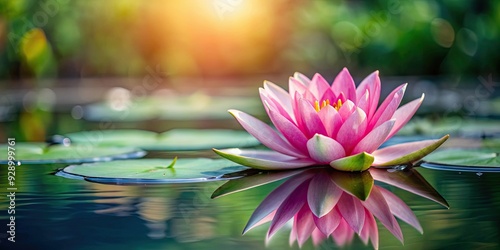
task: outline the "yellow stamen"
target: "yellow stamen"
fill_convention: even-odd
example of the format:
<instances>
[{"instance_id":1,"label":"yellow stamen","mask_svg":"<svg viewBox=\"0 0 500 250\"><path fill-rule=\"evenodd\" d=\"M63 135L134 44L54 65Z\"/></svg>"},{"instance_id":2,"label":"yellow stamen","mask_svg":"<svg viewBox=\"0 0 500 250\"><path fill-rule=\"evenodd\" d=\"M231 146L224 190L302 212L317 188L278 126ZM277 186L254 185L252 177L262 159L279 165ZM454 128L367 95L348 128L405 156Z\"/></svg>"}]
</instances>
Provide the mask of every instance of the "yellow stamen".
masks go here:
<instances>
[{"instance_id":1,"label":"yellow stamen","mask_svg":"<svg viewBox=\"0 0 500 250\"><path fill-rule=\"evenodd\" d=\"M321 111L320 110L319 102L317 99L314 103L314 107L317 112Z\"/></svg>"},{"instance_id":2,"label":"yellow stamen","mask_svg":"<svg viewBox=\"0 0 500 250\"><path fill-rule=\"evenodd\" d=\"M327 99L328 100L324 100L322 103L322 104L321 108L326 107L324 106L330 105L330 101Z\"/></svg>"},{"instance_id":3,"label":"yellow stamen","mask_svg":"<svg viewBox=\"0 0 500 250\"><path fill-rule=\"evenodd\" d=\"M328 100L323 100L320 105L319 101L317 99L314 103L314 107L317 112L318 112L323 108L329 105L330 105L330 101L327 99Z\"/></svg>"},{"instance_id":4,"label":"yellow stamen","mask_svg":"<svg viewBox=\"0 0 500 250\"><path fill-rule=\"evenodd\" d=\"M337 111L341 108L343 104L341 100L342 99L338 99L337 103L333 104L333 106Z\"/></svg>"}]
</instances>

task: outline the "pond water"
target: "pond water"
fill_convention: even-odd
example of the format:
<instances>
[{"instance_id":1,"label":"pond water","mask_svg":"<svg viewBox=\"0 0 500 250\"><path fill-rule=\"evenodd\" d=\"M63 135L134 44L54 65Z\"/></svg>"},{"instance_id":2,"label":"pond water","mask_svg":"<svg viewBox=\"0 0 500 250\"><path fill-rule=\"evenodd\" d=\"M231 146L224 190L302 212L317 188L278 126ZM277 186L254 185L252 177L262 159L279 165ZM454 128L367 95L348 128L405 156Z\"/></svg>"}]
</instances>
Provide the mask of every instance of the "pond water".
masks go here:
<instances>
[{"instance_id":1,"label":"pond water","mask_svg":"<svg viewBox=\"0 0 500 250\"><path fill-rule=\"evenodd\" d=\"M17 168L17 178L22 184L16 193L16 243L6 243L6 225L0 235L4 249L120 249L232 249L261 249L265 247L264 237L268 226L258 227L242 236L241 232L254 209L278 183L274 183L215 199L210 199L212 192L224 182L212 182L193 184L148 185L134 186L106 185L53 176L54 170L66 166L61 164L44 165L23 165ZM440 249L444 248L467 249L498 249L500 245L500 191L499 173L485 173L441 171L418 168L419 172L440 192L450 205L449 210L433 202L397 188L388 188L410 206L420 221L424 231L423 235L404 223L400 222L405 240L404 246L380 224L380 249ZM270 249L288 248L289 227L279 231L269 244ZM6 202L2 202L0 207L2 226L8 222ZM371 248L364 246L360 239L356 238L346 249ZM337 247L333 242L326 241L316 249L329 249ZM7 178L5 168L1 167L0 174L2 181ZM309 240L302 249L314 249ZM6 186L2 183L2 197L6 196ZM298 248L296 243L291 249Z\"/></svg>"},{"instance_id":2,"label":"pond water","mask_svg":"<svg viewBox=\"0 0 500 250\"><path fill-rule=\"evenodd\" d=\"M22 164L16 168L15 219L15 244L7 241L10 219L7 165L0 165L0 249L243 249L299 249L298 245L289 246L290 227L289 223L275 235L269 243L265 241L268 225L259 226L242 235L246 223L260 202L284 181L276 182L214 199L210 198L212 194L224 181L197 183L145 185L113 185L96 183L56 176L56 172L69 164L44 164L38 165ZM423 229L423 234L399 220L404 238L404 245L378 222L381 249L500 249L500 173L477 171L447 171L416 167L417 171L445 198L449 205L449 209L429 200L403 190L381 183L376 183L397 195L414 211ZM137 111L127 111L125 117L120 113L113 114L119 121L105 120L107 110L100 110L94 116L83 113L81 106L60 113L43 111L22 114L1 124L4 137L22 134L22 126L34 121L49 121L45 128L45 136L79 131L124 128L145 129L160 133L172 128L239 128L235 120L226 119L189 121L189 117L162 116L156 113L144 119L142 111L152 106L162 106L155 103L147 103ZM463 136L476 129L475 125L465 124L459 128L467 128L466 132L456 132L456 127L441 123L440 128L429 126L420 120L410 126L406 133L411 135L423 129L435 129L424 137L439 138L434 134L442 134L440 129L452 129L451 133ZM331 239L315 247L309 239L301 249L373 249L355 236L353 243L339 248ZM212 151L203 151L174 153L150 152L144 158L172 158L179 155L186 157L216 157ZM415 140L415 137L396 137L393 142ZM255 103L238 103L243 109L254 107ZM498 124L488 127L498 135ZM200 108L195 115L203 113ZM224 106L217 110L226 110ZM153 124L149 119L156 119Z\"/></svg>"}]
</instances>

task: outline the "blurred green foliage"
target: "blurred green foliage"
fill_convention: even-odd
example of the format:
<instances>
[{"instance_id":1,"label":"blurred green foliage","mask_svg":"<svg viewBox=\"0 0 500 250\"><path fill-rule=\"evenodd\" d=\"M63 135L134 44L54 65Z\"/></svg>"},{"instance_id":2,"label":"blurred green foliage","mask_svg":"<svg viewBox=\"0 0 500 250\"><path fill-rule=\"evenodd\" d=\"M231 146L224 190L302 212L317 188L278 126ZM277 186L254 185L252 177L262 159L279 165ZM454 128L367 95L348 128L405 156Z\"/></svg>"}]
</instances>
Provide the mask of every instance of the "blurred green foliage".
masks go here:
<instances>
[{"instance_id":1,"label":"blurred green foliage","mask_svg":"<svg viewBox=\"0 0 500 250\"><path fill-rule=\"evenodd\" d=\"M450 74L461 75L487 73L495 72L498 68L497 64L500 60L500 52L496 48L500 41L500 1L455 1L449 0L431 1L380 0L378 1L314 1L298 10L300 20L295 30L297 31L294 51L293 55L297 62L302 62L326 70L333 67L337 68L347 65L354 68L368 68L366 72L379 68L386 75L431 75Z\"/></svg>"},{"instance_id":2,"label":"blurred green foliage","mask_svg":"<svg viewBox=\"0 0 500 250\"><path fill-rule=\"evenodd\" d=\"M285 0L273 1L188 0L179 2L157 0L153 1L118 0L96 1L43 0L0 1L0 79L55 77L141 76L147 73L147 69L160 65L169 75L221 76L301 71L306 72L326 72L346 66L362 74L379 68L386 75L473 75L496 73L500 59L500 1L464 1L442 0L415 1L403 0L349 1L332 0L298 1Z\"/></svg>"}]
</instances>

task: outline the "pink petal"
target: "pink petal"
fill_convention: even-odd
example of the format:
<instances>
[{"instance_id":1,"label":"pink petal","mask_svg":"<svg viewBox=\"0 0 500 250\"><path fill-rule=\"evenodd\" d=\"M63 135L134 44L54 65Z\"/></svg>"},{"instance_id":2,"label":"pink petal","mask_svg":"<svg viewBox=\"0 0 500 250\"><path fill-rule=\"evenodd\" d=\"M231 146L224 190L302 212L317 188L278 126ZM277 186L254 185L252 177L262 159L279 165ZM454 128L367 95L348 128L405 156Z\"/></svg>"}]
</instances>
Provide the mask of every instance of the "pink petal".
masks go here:
<instances>
[{"instance_id":1,"label":"pink petal","mask_svg":"<svg viewBox=\"0 0 500 250\"><path fill-rule=\"evenodd\" d=\"M324 126L328 136L332 137L337 134L342 124L342 119L340 115L336 109L329 105L321 109L318 113L319 116Z\"/></svg>"},{"instance_id":2,"label":"pink petal","mask_svg":"<svg viewBox=\"0 0 500 250\"><path fill-rule=\"evenodd\" d=\"M246 149L232 148L230 149L223 149L221 150L213 149L214 152L223 157L236 163L253 168L257 169L268 170L280 170L302 168L302 167L311 166L315 164L315 162L309 159L301 159L282 154L274 151L264 150L252 150Z\"/></svg>"},{"instance_id":3,"label":"pink petal","mask_svg":"<svg viewBox=\"0 0 500 250\"><path fill-rule=\"evenodd\" d=\"M379 189L388 204L392 214L393 214L416 229L422 234L423 230L418 220L412 210L398 197L392 193L385 189L379 186Z\"/></svg>"},{"instance_id":4,"label":"pink petal","mask_svg":"<svg viewBox=\"0 0 500 250\"><path fill-rule=\"evenodd\" d=\"M362 97L365 93L367 89L369 92L369 99L370 99L369 103L370 111L366 113L369 119L371 119L378 105L379 100L380 96L380 90L381 88L380 83L379 72L375 71L364 79L357 88L356 90L356 94L358 99Z\"/></svg>"},{"instance_id":5,"label":"pink petal","mask_svg":"<svg viewBox=\"0 0 500 250\"><path fill-rule=\"evenodd\" d=\"M377 217L380 222L397 238L403 243L403 237L402 232L396 220L392 214L388 205L384 197L380 191L378 186L373 186L371 193L368 199L362 202L365 207L376 217Z\"/></svg>"},{"instance_id":6,"label":"pink petal","mask_svg":"<svg viewBox=\"0 0 500 250\"><path fill-rule=\"evenodd\" d=\"M311 80L309 78L302 74L298 72L295 72L293 77L303 84L304 86L308 86L309 85Z\"/></svg>"},{"instance_id":7,"label":"pink petal","mask_svg":"<svg viewBox=\"0 0 500 250\"><path fill-rule=\"evenodd\" d=\"M289 91L292 101L292 107L294 112L294 116L297 123L296 124L300 127L298 128L303 128L302 120L301 120L299 112L299 100L303 98L307 98L313 95L307 90L307 87L297 80L291 77L289 80Z\"/></svg>"},{"instance_id":8,"label":"pink petal","mask_svg":"<svg viewBox=\"0 0 500 250\"><path fill-rule=\"evenodd\" d=\"M298 157L303 156L287 142L282 139L277 132L268 125L254 117L243 112L236 110L228 110L237 120L241 124L244 129L252 135L263 144L268 147L278 152L289 155Z\"/></svg>"},{"instance_id":9,"label":"pink petal","mask_svg":"<svg viewBox=\"0 0 500 250\"><path fill-rule=\"evenodd\" d=\"M295 148L296 155L308 155L307 142L308 140L301 130L293 123L279 113L269 109L269 116L271 120L276 127L283 135L292 147Z\"/></svg>"},{"instance_id":10,"label":"pink petal","mask_svg":"<svg viewBox=\"0 0 500 250\"><path fill-rule=\"evenodd\" d=\"M379 247L379 240L378 227L374 217L368 210L365 210L365 228L366 226L369 230L369 237L372 243L372 245L374 249L378 249Z\"/></svg>"},{"instance_id":11,"label":"pink petal","mask_svg":"<svg viewBox=\"0 0 500 250\"><path fill-rule=\"evenodd\" d=\"M264 81L264 87L265 91L269 94L269 96L276 100L289 114L293 113L292 106L292 102L291 97L287 91L273 83L268 81Z\"/></svg>"},{"instance_id":12,"label":"pink petal","mask_svg":"<svg viewBox=\"0 0 500 250\"><path fill-rule=\"evenodd\" d=\"M292 226L289 239L289 243L290 247L294 245L293 244L297 239L297 233L294 231L296 230L294 226Z\"/></svg>"},{"instance_id":13,"label":"pink petal","mask_svg":"<svg viewBox=\"0 0 500 250\"><path fill-rule=\"evenodd\" d=\"M315 226L312 215L307 204L304 204L300 211L295 215L294 220L293 228L295 228L295 230L299 247L302 247L305 242L309 238L316 227Z\"/></svg>"},{"instance_id":14,"label":"pink petal","mask_svg":"<svg viewBox=\"0 0 500 250\"><path fill-rule=\"evenodd\" d=\"M289 80L289 93L292 98L294 98L296 93L303 95L307 89L307 85L306 85L297 79L290 77Z\"/></svg>"},{"instance_id":15,"label":"pink petal","mask_svg":"<svg viewBox=\"0 0 500 250\"><path fill-rule=\"evenodd\" d=\"M354 147L360 140L365 135L365 131L367 126L367 119L366 115L363 110L357 108L350 117L345 120L343 124L340 128L336 136L336 140L344 147L346 154L350 154L351 151Z\"/></svg>"},{"instance_id":16,"label":"pink petal","mask_svg":"<svg viewBox=\"0 0 500 250\"><path fill-rule=\"evenodd\" d=\"M357 154L363 152L371 153L377 149L385 142L388 135L395 124L395 120L390 120L377 127L371 131L362 139L360 141L354 148L351 154Z\"/></svg>"},{"instance_id":17,"label":"pink petal","mask_svg":"<svg viewBox=\"0 0 500 250\"><path fill-rule=\"evenodd\" d=\"M357 104L358 100L356 96L356 90L354 81L347 68L343 68L341 72L335 78L331 87L333 91L336 95L338 95L343 92L347 99L352 101L353 102Z\"/></svg>"},{"instance_id":18,"label":"pink petal","mask_svg":"<svg viewBox=\"0 0 500 250\"><path fill-rule=\"evenodd\" d=\"M313 232L311 236L313 243L314 246L318 246L320 244L326 239L328 238L328 236L324 234L318 229L316 228Z\"/></svg>"},{"instance_id":19,"label":"pink petal","mask_svg":"<svg viewBox=\"0 0 500 250\"><path fill-rule=\"evenodd\" d=\"M243 234L247 232L254 227L267 216L272 213L276 211L285 199L300 185L310 178L312 174L309 172L304 172L303 174L295 176L282 184L271 192L260 204L255 210L251 216L243 232Z\"/></svg>"},{"instance_id":20,"label":"pink petal","mask_svg":"<svg viewBox=\"0 0 500 250\"><path fill-rule=\"evenodd\" d=\"M273 211L262 219L254 224L252 228L254 228L264 224L268 222L272 221L273 217L274 218L276 211L275 209L274 211Z\"/></svg>"},{"instance_id":21,"label":"pink petal","mask_svg":"<svg viewBox=\"0 0 500 250\"><path fill-rule=\"evenodd\" d=\"M329 100L331 104L332 103L336 102L338 99L331 89L329 88L327 88L323 94L322 92L322 97L321 95L319 100L318 98L318 101Z\"/></svg>"},{"instance_id":22,"label":"pink petal","mask_svg":"<svg viewBox=\"0 0 500 250\"><path fill-rule=\"evenodd\" d=\"M348 100L345 102L344 102L340 109L338 111L343 121L347 120L356 109L356 107L354 103L352 101Z\"/></svg>"},{"instance_id":23,"label":"pink petal","mask_svg":"<svg viewBox=\"0 0 500 250\"><path fill-rule=\"evenodd\" d=\"M359 199L355 198L347 193L343 193L342 198L337 202L337 207L340 213L344 219L355 232L359 234L364 224L365 215L364 214L364 208Z\"/></svg>"},{"instance_id":24,"label":"pink petal","mask_svg":"<svg viewBox=\"0 0 500 250\"><path fill-rule=\"evenodd\" d=\"M294 98L292 103L295 119L297 127L301 130L303 134L307 134L307 129L306 131L305 125L301 116L302 116L299 110L300 102L301 99L303 99L303 97L299 92L295 92L294 96L292 97Z\"/></svg>"},{"instance_id":25,"label":"pink petal","mask_svg":"<svg viewBox=\"0 0 500 250\"><path fill-rule=\"evenodd\" d=\"M332 234L338 226L342 218L341 214L339 213L337 209L333 208L330 212L323 216L319 218L315 216L313 216L314 221L316 225L316 226L323 234L328 235Z\"/></svg>"},{"instance_id":26,"label":"pink petal","mask_svg":"<svg viewBox=\"0 0 500 250\"><path fill-rule=\"evenodd\" d=\"M306 202L307 194L307 188L309 184L307 180L301 184L282 202L277 211L271 223L268 233L268 238L272 236L278 230L298 212Z\"/></svg>"},{"instance_id":27,"label":"pink petal","mask_svg":"<svg viewBox=\"0 0 500 250\"><path fill-rule=\"evenodd\" d=\"M372 166L380 167L384 167L412 163L422 158L436 149L449 138L449 134L437 140L428 140L420 141L398 144L387 147L374 151L373 154L375 156L375 160Z\"/></svg>"},{"instance_id":28,"label":"pink petal","mask_svg":"<svg viewBox=\"0 0 500 250\"><path fill-rule=\"evenodd\" d=\"M367 225L369 224L367 216L369 216L369 213L366 212L366 208L365 211L365 222L360 233L359 234L360 239L362 240L365 245L367 245L370 237L370 227Z\"/></svg>"},{"instance_id":29,"label":"pink petal","mask_svg":"<svg viewBox=\"0 0 500 250\"><path fill-rule=\"evenodd\" d=\"M311 211L316 217L322 217L329 213L334 207L337 203L341 196L343 192L332 180L329 175L326 171L322 171L317 173L311 181L309 185L307 197L308 204Z\"/></svg>"},{"instance_id":30,"label":"pink petal","mask_svg":"<svg viewBox=\"0 0 500 250\"><path fill-rule=\"evenodd\" d=\"M309 85L308 90L312 93L316 100L320 100L320 99L326 91L330 89L330 86L326 80L318 73L316 73L311 80L311 84Z\"/></svg>"},{"instance_id":31,"label":"pink petal","mask_svg":"<svg viewBox=\"0 0 500 250\"><path fill-rule=\"evenodd\" d=\"M302 119L302 123L305 128L307 132L306 136L310 138L311 137L315 134L319 133L317 134L327 135L326 130L319 116L317 111L314 108L307 100L303 99L299 100L299 108L300 118Z\"/></svg>"},{"instance_id":32,"label":"pink petal","mask_svg":"<svg viewBox=\"0 0 500 250\"><path fill-rule=\"evenodd\" d=\"M295 122L295 120L294 113L291 102L289 105L289 110L287 110L288 108L281 104L279 100L275 98L271 98L266 90L262 88L259 88L259 92L261 99L262 103L263 103L267 113L268 113L269 116L269 109L272 109L277 112L281 114L289 120L293 122Z\"/></svg>"},{"instance_id":33,"label":"pink petal","mask_svg":"<svg viewBox=\"0 0 500 250\"><path fill-rule=\"evenodd\" d=\"M315 134L312 138L308 140L307 145L310 157L317 162L323 164L329 164L330 162L345 156L345 151L341 144L329 137L324 136L319 134Z\"/></svg>"},{"instance_id":34,"label":"pink petal","mask_svg":"<svg viewBox=\"0 0 500 250\"><path fill-rule=\"evenodd\" d=\"M370 121L369 127L370 129L378 126L391 118L401 102L405 92L407 84L403 84L398 87L391 92L384 101L375 113L373 117Z\"/></svg>"},{"instance_id":35,"label":"pink petal","mask_svg":"<svg viewBox=\"0 0 500 250\"><path fill-rule=\"evenodd\" d=\"M366 113L368 113L370 110L370 102L369 98L370 94L368 90L366 90L364 95L359 98L357 103L357 107L361 109Z\"/></svg>"},{"instance_id":36,"label":"pink petal","mask_svg":"<svg viewBox=\"0 0 500 250\"><path fill-rule=\"evenodd\" d=\"M309 90L309 88L311 84L306 85L302 83L296 79L291 77L290 79L289 77L289 93L292 99L292 101L295 100L295 101L299 99L294 98L298 95L302 98L304 98L308 100L313 101L317 99L313 93Z\"/></svg>"},{"instance_id":37,"label":"pink petal","mask_svg":"<svg viewBox=\"0 0 500 250\"><path fill-rule=\"evenodd\" d=\"M354 231L351 229L346 221L342 219L335 231L331 234L335 242L338 246L343 246L351 242L354 236Z\"/></svg>"},{"instance_id":38,"label":"pink petal","mask_svg":"<svg viewBox=\"0 0 500 250\"><path fill-rule=\"evenodd\" d=\"M396 119L396 122L390 133L387 138L388 139L392 137L395 134L411 119L418 109L423 101L424 97L424 94L422 94L421 98L412 101L402 106L398 109L397 109L392 117L392 119Z\"/></svg>"}]
</instances>

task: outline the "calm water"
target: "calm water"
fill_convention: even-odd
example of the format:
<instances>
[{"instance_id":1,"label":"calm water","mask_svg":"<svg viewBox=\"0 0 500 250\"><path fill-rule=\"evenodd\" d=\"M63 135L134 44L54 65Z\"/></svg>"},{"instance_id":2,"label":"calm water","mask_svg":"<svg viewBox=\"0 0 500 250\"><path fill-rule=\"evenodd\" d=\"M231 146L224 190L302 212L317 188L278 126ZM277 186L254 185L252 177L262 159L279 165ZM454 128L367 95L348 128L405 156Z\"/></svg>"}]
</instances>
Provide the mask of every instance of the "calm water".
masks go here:
<instances>
[{"instance_id":1,"label":"calm water","mask_svg":"<svg viewBox=\"0 0 500 250\"><path fill-rule=\"evenodd\" d=\"M260 226L242 237L241 232L251 214L263 198L280 183L275 183L212 200L209 196L222 182L152 186L123 186L99 184L53 176L55 170L65 165L23 165L17 168L18 191L16 195L16 243L7 242L6 235L8 220L5 183L1 181L2 201L0 206L1 232L1 249L214 249L218 248L261 249L265 247L264 240L268 225ZM380 249L500 249L500 186L498 182L500 174L494 173L449 172L419 168L419 172L446 198L452 208L446 209L435 203L405 191L394 188L389 188L407 203L417 215L424 230L423 236L404 222L400 222L405 239L404 246L379 223ZM284 228L270 242L269 249L288 248L289 228ZM357 237L347 249L372 248L365 245ZM333 243L325 242L317 249L331 249L337 247ZM0 180L6 180L5 165L0 170ZM303 249L314 249L309 239ZM295 244L292 249L299 248Z\"/></svg>"}]
</instances>

